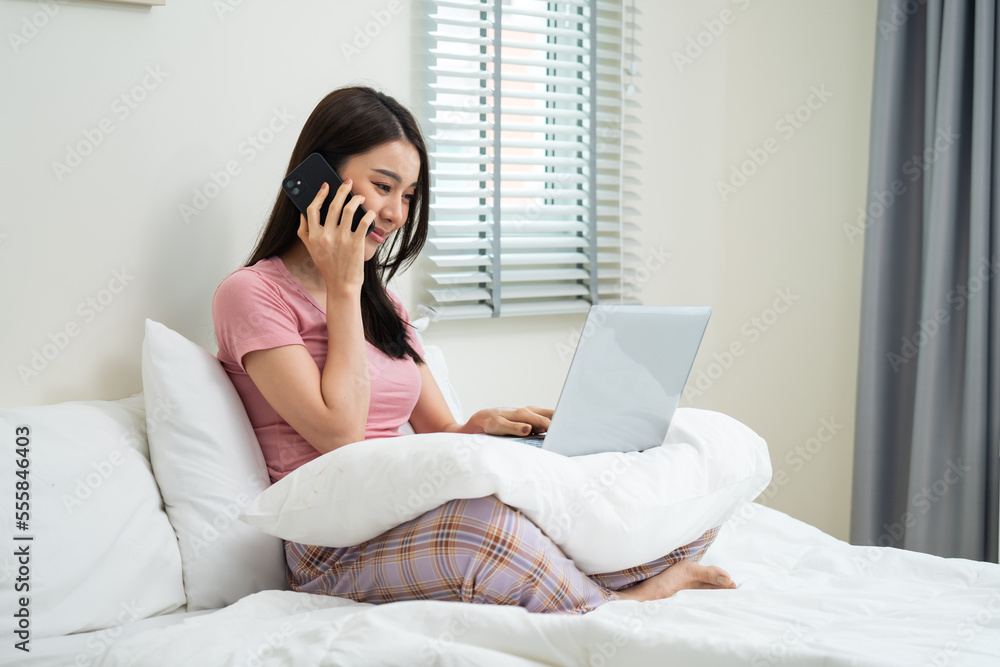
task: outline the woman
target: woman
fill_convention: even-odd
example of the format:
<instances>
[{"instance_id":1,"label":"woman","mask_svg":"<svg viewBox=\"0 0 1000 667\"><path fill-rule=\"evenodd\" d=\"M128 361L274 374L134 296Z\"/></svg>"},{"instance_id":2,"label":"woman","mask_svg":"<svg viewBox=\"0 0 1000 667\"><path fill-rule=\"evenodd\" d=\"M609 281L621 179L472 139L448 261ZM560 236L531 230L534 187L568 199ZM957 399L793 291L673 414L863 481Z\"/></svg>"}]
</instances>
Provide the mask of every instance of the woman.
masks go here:
<instances>
[{"instance_id":1,"label":"woman","mask_svg":"<svg viewBox=\"0 0 1000 667\"><path fill-rule=\"evenodd\" d=\"M440 390L422 359L423 350L411 331L406 310L384 284L416 258L427 237L429 189L427 153L416 121L395 99L363 86L336 90L323 99L306 121L291 157L288 172L314 151L323 154L345 183L334 192L325 184L303 216L282 193L248 262L221 282L212 303L220 359L241 396L260 443L272 482L325 452L362 439L395 436L407 420L416 432L522 434L547 430L553 410L534 407L478 410L465 424L455 423ZM684 588L727 588L735 586L723 569L696 564L718 529L657 561L622 572L585 576L529 519L492 497L451 501L360 545L336 549L285 542L289 586L294 590L335 595L373 604L415 598L520 605L534 612L583 613L613 599L663 599ZM362 203L368 211L355 232L350 230L355 211ZM326 221L319 220L319 206L332 196ZM373 221L375 231L364 234Z\"/></svg>"}]
</instances>

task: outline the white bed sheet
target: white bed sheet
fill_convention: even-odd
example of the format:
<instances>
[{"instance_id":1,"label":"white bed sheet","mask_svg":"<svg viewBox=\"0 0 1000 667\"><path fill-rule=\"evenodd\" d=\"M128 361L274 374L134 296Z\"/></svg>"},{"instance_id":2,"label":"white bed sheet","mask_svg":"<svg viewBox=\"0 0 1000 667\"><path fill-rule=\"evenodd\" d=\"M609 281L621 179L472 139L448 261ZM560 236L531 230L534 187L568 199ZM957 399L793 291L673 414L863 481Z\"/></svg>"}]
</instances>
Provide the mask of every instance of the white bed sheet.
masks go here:
<instances>
[{"instance_id":1,"label":"white bed sheet","mask_svg":"<svg viewBox=\"0 0 1000 667\"><path fill-rule=\"evenodd\" d=\"M957 559L946 559L895 549L854 547L775 510L754 503L745 524L727 523L702 562L724 566L741 586L737 590L683 591L668 600L648 603L613 602L583 616L529 614L519 608L439 602L410 602L376 606L288 591L267 591L246 597L223 610L195 616L178 615L171 626L125 634L96 662L103 667L179 665L509 665L666 665L823 665L1000 666L1000 565ZM65 662L41 657L24 665L71 665L79 649L65 649ZM35 642L40 650L67 638Z\"/></svg>"}]
</instances>

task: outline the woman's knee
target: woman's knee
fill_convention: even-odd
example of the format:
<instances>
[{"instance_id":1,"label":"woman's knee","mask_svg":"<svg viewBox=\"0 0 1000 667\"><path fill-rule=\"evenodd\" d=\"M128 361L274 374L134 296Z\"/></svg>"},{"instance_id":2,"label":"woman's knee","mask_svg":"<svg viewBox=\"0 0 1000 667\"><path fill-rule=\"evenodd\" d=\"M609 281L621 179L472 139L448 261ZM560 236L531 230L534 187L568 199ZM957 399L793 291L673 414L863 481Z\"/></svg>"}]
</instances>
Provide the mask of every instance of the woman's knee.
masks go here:
<instances>
[{"instance_id":1,"label":"woman's knee","mask_svg":"<svg viewBox=\"0 0 1000 667\"><path fill-rule=\"evenodd\" d=\"M432 519L436 540L442 548L463 560L484 560L510 549L517 544L523 544L521 537L525 531L525 517L493 496L449 501L443 505Z\"/></svg>"},{"instance_id":2,"label":"woman's knee","mask_svg":"<svg viewBox=\"0 0 1000 667\"><path fill-rule=\"evenodd\" d=\"M480 527L486 525L502 525L516 520L520 515L517 511L503 503L494 496L486 496L477 498L451 500L435 510L433 519L445 526L455 529L466 527Z\"/></svg>"},{"instance_id":3,"label":"woman's knee","mask_svg":"<svg viewBox=\"0 0 1000 667\"><path fill-rule=\"evenodd\" d=\"M445 503L445 507L451 512L460 512L470 515L479 517L484 516L489 516L498 512L513 512L514 510L502 502L496 496L490 495L483 497L453 500Z\"/></svg>"}]
</instances>

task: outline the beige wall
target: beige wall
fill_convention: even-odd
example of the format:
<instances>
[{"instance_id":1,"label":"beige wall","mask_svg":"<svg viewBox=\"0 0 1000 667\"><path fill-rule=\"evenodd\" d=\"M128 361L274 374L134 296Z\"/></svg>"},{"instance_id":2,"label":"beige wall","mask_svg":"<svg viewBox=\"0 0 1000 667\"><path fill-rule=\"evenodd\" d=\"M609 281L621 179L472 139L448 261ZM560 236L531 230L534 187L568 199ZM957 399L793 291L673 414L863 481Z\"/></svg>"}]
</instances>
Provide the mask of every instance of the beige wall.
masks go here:
<instances>
[{"instance_id":1,"label":"beige wall","mask_svg":"<svg viewBox=\"0 0 1000 667\"><path fill-rule=\"evenodd\" d=\"M415 99L420 59L410 55L420 31L410 2L334 3L318 0L277 3L230 2L234 11L218 14L213 3L173 2L151 9L82 0L63 5L21 46L0 45L0 76L12 93L0 108L0 188L6 208L0 227L0 407L125 396L141 388L139 365L144 317L159 320L213 351L210 300L216 284L244 258L274 196L297 133L315 102L328 90L352 82L373 83L408 103ZM687 405L724 411L747 423L768 440L775 469L788 475L765 502L843 538L847 536L862 246L848 242L841 229L864 200L875 6L870 0L637 1L640 19L635 116L643 139L638 165L641 244L670 251L672 261L642 286L646 304L711 304L715 311L694 372L717 375L703 394L689 397ZM496 405L555 404L567 366L555 346L570 342L581 315L434 323L425 338L444 348L466 411ZM771 136L778 150L725 202L715 184ZM51 166L104 119L115 125L80 165L60 180ZM187 224L178 209L231 161L240 172ZM701 55L679 69L672 57L726 8L733 13ZM812 85L833 93L790 138L775 126L776 120L807 102ZM0 5L0 28L20 35L40 10L35 2L11 0ZM778 290L788 289L797 300L751 343L752 317L767 317ZM838 431L800 466L785 457L820 433L824 418L834 420ZM22 382L17 366L30 366L33 351L65 342L38 375ZM719 374L711 355L740 342L744 352ZM355 41L376 12L390 10L368 45ZM395 285L413 313L418 300L409 274ZM252 153L243 142L271 127L280 128L262 149ZM140 102L130 96L145 79L148 90ZM124 94L134 103L127 116L117 100ZM147 76L146 66L166 72L161 82ZM123 268L130 277L126 286L112 280ZM292 115L286 128L274 108Z\"/></svg>"},{"instance_id":2,"label":"beige wall","mask_svg":"<svg viewBox=\"0 0 1000 667\"><path fill-rule=\"evenodd\" d=\"M862 244L849 242L841 227L864 205L876 3L865 0L841 2L759 0L754 2L640 2L643 24L642 131L652 149L641 159L647 192L665 192L660 198L642 197L650 238L663 239L678 261L644 292L648 303L710 303L715 313L690 382L689 405L723 411L750 425L768 441L776 480L761 500L843 539L848 537L861 277ZM673 57L711 26L721 33L712 40L699 36L708 46L690 63ZM647 26L663 27L655 40Z\"/></svg>"},{"instance_id":3,"label":"beige wall","mask_svg":"<svg viewBox=\"0 0 1000 667\"><path fill-rule=\"evenodd\" d=\"M726 412L754 428L768 442L776 479L760 500L843 539L848 538L861 278L862 242L850 243L842 228L864 204L876 10L875 2L814 0L692 1L636 0L639 17L635 114L642 138L641 153L635 156L639 214L643 258L650 248L666 247L672 261L643 284L641 295L646 304L712 305L714 312L682 405ZM447 350L453 376L467 407L506 404L554 404L567 366L555 354L555 344L567 341L583 317L562 317L434 324L426 337ZM748 149L762 164L731 191L720 192L719 182L729 183L733 168L749 158ZM708 45L687 55L688 38Z\"/></svg>"}]
</instances>

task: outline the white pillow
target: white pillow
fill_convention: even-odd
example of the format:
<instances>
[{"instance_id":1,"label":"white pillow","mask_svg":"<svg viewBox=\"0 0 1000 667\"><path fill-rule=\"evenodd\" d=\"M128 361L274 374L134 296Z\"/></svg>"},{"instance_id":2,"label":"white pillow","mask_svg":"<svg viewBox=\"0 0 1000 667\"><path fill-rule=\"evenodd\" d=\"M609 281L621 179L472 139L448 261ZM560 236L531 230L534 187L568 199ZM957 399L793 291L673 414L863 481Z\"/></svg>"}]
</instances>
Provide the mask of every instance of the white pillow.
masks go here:
<instances>
[{"instance_id":1,"label":"white pillow","mask_svg":"<svg viewBox=\"0 0 1000 667\"><path fill-rule=\"evenodd\" d=\"M147 457L143 395L114 401L69 402L53 405L0 410L0 439L5 445L0 461L0 487L9 505L2 511L3 553L0 557L2 640L8 649L23 636L11 637L22 597L27 597L31 639L35 639L114 627L177 609L185 603L181 564L176 538L167 517ZM15 525L14 511L16 471L27 469L29 514L26 530ZM19 428L28 429L25 452L16 449ZM16 461L25 453L29 467L21 468ZM34 536L32 541L14 541L15 536ZM21 548L29 553L23 559L14 555Z\"/></svg>"},{"instance_id":2,"label":"white pillow","mask_svg":"<svg viewBox=\"0 0 1000 667\"><path fill-rule=\"evenodd\" d=\"M587 574L614 571L654 560L699 537L705 530L724 523L740 505L757 497L770 482L771 468L766 443L749 428L724 414L688 408L677 410L663 445L642 452L597 454L572 458L500 438L449 433L409 435L351 443L305 464L260 494L240 517L269 534L307 544L338 547L359 544L452 499L494 495L530 518Z\"/></svg>"},{"instance_id":3,"label":"white pillow","mask_svg":"<svg viewBox=\"0 0 1000 667\"><path fill-rule=\"evenodd\" d=\"M189 611L224 607L245 596L266 589L287 589L282 541L236 520L241 509L270 484L263 456L241 400L220 362L206 350L158 322L147 319L142 358L142 374L147 412L150 455L157 482L179 542Z\"/></svg>"}]
</instances>

